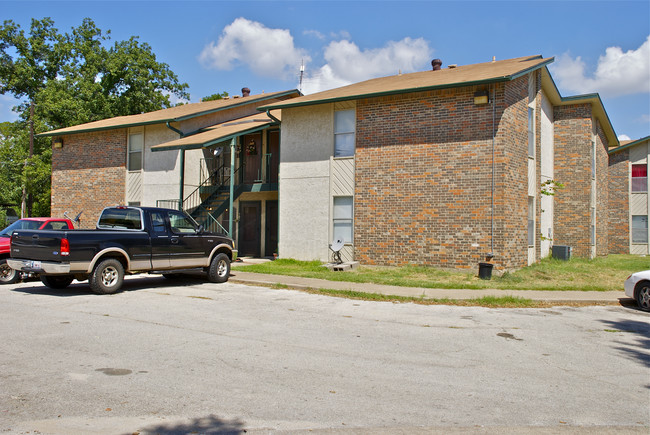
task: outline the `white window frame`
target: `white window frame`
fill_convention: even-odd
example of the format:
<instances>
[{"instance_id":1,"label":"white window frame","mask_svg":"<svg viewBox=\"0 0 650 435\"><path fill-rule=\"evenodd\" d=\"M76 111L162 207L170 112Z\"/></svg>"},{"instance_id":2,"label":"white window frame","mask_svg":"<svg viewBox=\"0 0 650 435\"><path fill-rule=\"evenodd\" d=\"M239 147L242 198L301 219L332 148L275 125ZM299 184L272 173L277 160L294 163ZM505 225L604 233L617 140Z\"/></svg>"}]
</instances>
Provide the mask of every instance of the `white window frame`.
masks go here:
<instances>
[{"instance_id":1,"label":"white window frame","mask_svg":"<svg viewBox=\"0 0 650 435\"><path fill-rule=\"evenodd\" d=\"M535 196L528 196L528 203L527 210L528 208L527 228L528 242L528 246L531 247L535 246L535 202Z\"/></svg>"},{"instance_id":2,"label":"white window frame","mask_svg":"<svg viewBox=\"0 0 650 435\"><path fill-rule=\"evenodd\" d=\"M632 244L648 244L648 215L631 215L631 234ZM635 226L635 222L638 222L639 220L643 221L643 219L634 219L637 218L644 218L645 227L641 226Z\"/></svg>"},{"instance_id":3,"label":"white window frame","mask_svg":"<svg viewBox=\"0 0 650 435\"><path fill-rule=\"evenodd\" d=\"M334 196L333 199L332 224L333 233L333 241L341 237L346 244L352 244L354 239L354 196Z\"/></svg>"},{"instance_id":4,"label":"white window frame","mask_svg":"<svg viewBox=\"0 0 650 435\"><path fill-rule=\"evenodd\" d=\"M535 157L535 108L529 105L528 108L528 154L529 158L534 159Z\"/></svg>"},{"instance_id":5,"label":"white window frame","mask_svg":"<svg viewBox=\"0 0 650 435\"><path fill-rule=\"evenodd\" d=\"M135 130L137 131L129 132L128 140L127 163L127 170L130 172L137 172L143 170L144 166L144 131L140 130ZM140 154L140 163L139 168L135 169L131 169L132 156L136 154ZM133 138L140 135L141 141L141 148L138 150L134 150L133 145Z\"/></svg>"},{"instance_id":6,"label":"white window frame","mask_svg":"<svg viewBox=\"0 0 650 435\"><path fill-rule=\"evenodd\" d=\"M345 110L334 110L334 158L345 157L353 157L355 153L356 113L356 109L349 109ZM343 122L339 122L339 117L348 115L352 117L352 122L350 127L346 126Z\"/></svg>"}]
</instances>

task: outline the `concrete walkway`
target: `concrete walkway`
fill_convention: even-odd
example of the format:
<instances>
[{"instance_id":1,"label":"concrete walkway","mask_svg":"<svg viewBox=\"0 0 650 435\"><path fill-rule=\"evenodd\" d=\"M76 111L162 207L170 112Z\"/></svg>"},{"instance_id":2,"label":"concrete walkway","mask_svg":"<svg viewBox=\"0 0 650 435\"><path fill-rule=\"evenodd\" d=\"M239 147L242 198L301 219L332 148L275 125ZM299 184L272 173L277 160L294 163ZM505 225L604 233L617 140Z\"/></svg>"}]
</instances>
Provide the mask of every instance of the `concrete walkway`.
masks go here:
<instances>
[{"instance_id":1,"label":"concrete walkway","mask_svg":"<svg viewBox=\"0 0 650 435\"><path fill-rule=\"evenodd\" d=\"M241 268L231 270L230 281L244 284L268 286L281 285L296 289L307 290L315 290L322 289L355 291L367 293L421 298L428 299L474 299L486 296L513 296L544 302L596 304L634 304L633 299L629 298L621 291L600 292L596 291L549 291L484 289L478 290L456 289L437 289L383 285L367 283L358 283L334 281L319 279L247 272Z\"/></svg>"}]
</instances>

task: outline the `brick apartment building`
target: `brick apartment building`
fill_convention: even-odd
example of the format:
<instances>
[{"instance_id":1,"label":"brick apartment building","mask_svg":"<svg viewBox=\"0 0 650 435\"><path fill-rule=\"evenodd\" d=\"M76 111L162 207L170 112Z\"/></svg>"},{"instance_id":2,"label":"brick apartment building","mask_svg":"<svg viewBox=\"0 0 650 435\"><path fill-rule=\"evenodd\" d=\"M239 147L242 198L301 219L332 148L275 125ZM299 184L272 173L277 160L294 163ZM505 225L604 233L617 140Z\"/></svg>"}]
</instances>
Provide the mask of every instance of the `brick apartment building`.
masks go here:
<instances>
[{"instance_id":1,"label":"brick apartment building","mask_svg":"<svg viewBox=\"0 0 650 435\"><path fill-rule=\"evenodd\" d=\"M390 265L416 264L469 269L491 256L498 269L516 269L549 255L551 245L571 245L574 255L589 257L608 254L608 225L607 148L618 142L598 94L565 98L560 95L546 66L554 60L535 56L442 69L379 78L262 107L282 111L280 179L279 253L281 257L328 260L330 241L340 237L346 243L342 256L367 264ZM566 186L553 195L542 195L542 183L548 180L560 182Z\"/></svg>"},{"instance_id":2,"label":"brick apartment building","mask_svg":"<svg viewBox=\"0 0 650 435\"><path fill-rule=\"evenodd\" d=\"M250 254L259 256L276 251L277 240L264 234L277 234L277 166L279 141L278 120L257 111L259 105L272 103L299 96L298 90L246 96L184 105L143 114L113 118L47 132L41 136L53 136L51 209L53 216L61 216L65 211L77 213L82 210L82 228L94 228L102 208L120 204L150 206L181 207L191 212L206 228L230 230L234 237L241 236L243 246L249 245ZM229 191L230 178L237 187L233 208L234 222L238 224L240 205L247 201L265 205L252 209L245 222L253 221L253 225L238 225L233 229L229 228L229 201L222 191ZM231 144L235 154L235 171L231 174Z\"/></svg>"},{"instance_id":3,"label":"brick apartment building","mask_svg":"<svg viewBox=\"0 0 650 435\"><path fill-rule=\"evenodd\" d=\"M609 181L610 185L609 210L610 233L609 238L609 253L618 254L633 254L646 255L650 254L648 216L650 212L650 203L648 199L648 191L649 187L647 174L650 151L650 135L637 140L624 142L618 147L609 150Z\"/></svg>"},{"instance_id":4,"label":"brick apartment building","mask_svg":"<svg viewBox=\"0 0 650 435\"><path fill-rule=\"evenodd\" d=\"M206 103L93 123L46 133L56 138L53 152L52 213L78 209L86 211L85 227L94 225L94 218L103 206L119 203L176 205L192 212L208 208L214 221L235 223L233 234L243 255L265 256L276 253L282 258L328 261L331 257L330 245L334 239L344 240L343 259L378 265L418 264L452 268L472 268L489 257L499 270L517 269L549 255L553 245L571 245L574 255L589 257L608 254L613 244L608 189L608 149L619 144L598 94L561 97L546 66L554 59L534 56L440 69L438 62L433 70L374 79L303 97L296 91ZM228 210L222 188L224 180L237 185L233 210ZM223 173L231 148L236 152L236 173ZM553 195L546 195L542 185L557 182L565 185ZM225 150L216 166L208 163L217 149ZM200 205L188 201L196 191Z\"/></svg>"}]
</instances>

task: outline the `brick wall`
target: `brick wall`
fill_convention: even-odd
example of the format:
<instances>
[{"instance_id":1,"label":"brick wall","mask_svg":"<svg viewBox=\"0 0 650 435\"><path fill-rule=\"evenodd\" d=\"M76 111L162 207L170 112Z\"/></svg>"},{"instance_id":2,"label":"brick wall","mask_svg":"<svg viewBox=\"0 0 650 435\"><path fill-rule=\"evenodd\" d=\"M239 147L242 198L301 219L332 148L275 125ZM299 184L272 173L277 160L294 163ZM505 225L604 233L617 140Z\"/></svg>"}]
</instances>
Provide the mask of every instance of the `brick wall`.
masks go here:
<instances>
[{"instance_id":1,"label":"brick wall","mask_svg":"<svg viewBox=\"0 0 650 435\"><path fill-rule=\"evenodd\" d=\"M125 166L127 143L127 132L125 128L107 131L63 136L64 147L60 149L53 149L52 162L52 185L51 208L53 216L62 216L65 211L73 217L82 210L81 228L94 228L100 213L104 207L125 203Z\"/></svg>"},{"instance_id":2,"label":"brick wall","mask_svg":"<svg viewBox=\"0 0 650 435\"><path fill-rule=\"evenodd\" d=\"M630 254L630 236L629 209L630 189L629 185L630 175L629 150L625 149L609 156L608 178L609 184L608 211L608 215L610 230L608 244L610 253L615 254Z\"/></svg>"},{"instance_id":3,"label":"brick wall","mask_svg":"<svg viewBox=\"0 0 650 435\"><path fill-rule=\"evenodd\" d=\"M555 180L564 184L565 188L559 191L555 196L554 221L554 245L566 245L572 247L572 255L582 257L590 257L591 191L591 166L592 128L591 107L588 103L569 106L558 106L554 108L555 162Z\"/></svg>"},{"instance_id":4,"label":"brick wall","mask_svg":"<svg viewBox=\"0 0 650 435\"><path fill-rule=\"evenodd\" d=\"M472 102L476 86L357 100L355 215L354 234L356 259L366 264L399 265L408 264L431 265L453 268L474 268L492 249L491 199L492 191L492 105L477 106ZM527 109L527 78L503 84L496 84L496 123L498 127L495 142L495 188L494 250L496 266L507 268L520 267L526 265L527 175Z\"/></svg>"}]
</instances>

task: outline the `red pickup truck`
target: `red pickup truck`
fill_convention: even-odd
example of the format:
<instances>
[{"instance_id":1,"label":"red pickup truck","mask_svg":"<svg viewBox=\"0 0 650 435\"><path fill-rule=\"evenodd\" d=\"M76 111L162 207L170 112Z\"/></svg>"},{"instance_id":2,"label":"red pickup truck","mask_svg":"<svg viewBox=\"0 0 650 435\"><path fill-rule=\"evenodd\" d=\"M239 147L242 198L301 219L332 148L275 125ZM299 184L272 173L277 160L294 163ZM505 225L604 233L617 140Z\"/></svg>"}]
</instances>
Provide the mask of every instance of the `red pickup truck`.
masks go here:
<instances>
[{"instance_id":1,"label":"red pickup truck","mask_svg":"<svg viewBox=\"0 0 650 435\"><path fill-rule=\"evenodd\" d=\"M40 217L20 219L10 225L0 232L0 284L11 284L21 280L21 272L11 268L7 264L6 260L10 257L10 239L13 231L21 229L45 229L62 230L74 228L72 221L70 219L62 218Z\"/></svg>"}]
</instances>

